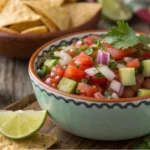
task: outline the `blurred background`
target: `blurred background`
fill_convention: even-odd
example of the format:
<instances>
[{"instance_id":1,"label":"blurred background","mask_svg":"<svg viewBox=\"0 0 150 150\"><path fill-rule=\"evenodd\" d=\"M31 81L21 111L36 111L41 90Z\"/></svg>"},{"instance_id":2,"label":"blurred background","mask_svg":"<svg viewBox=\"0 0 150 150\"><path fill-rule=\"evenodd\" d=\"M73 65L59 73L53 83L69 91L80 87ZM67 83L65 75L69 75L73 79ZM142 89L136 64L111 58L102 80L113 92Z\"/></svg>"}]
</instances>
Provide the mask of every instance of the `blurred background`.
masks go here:
<instances>
[{"instance_id":1,"label":"blurred background","mask_svg":"<svg viewBox=\"0 0 150 150\"><path fill-rule=\"evenodd\" d=\"M150 33L150 0L77 0L79 1L73 0L0 0L0 109L24 97L31 93L32 93L32 89L28 74L28 65L29 59L35 50L48 41L60 36L70 33L87 30L96 29L108 29L116 24L117 21L127 21L134 30L147 33ZM69 24L71 21L71 27Z\"/></svg>"}]
</instances>

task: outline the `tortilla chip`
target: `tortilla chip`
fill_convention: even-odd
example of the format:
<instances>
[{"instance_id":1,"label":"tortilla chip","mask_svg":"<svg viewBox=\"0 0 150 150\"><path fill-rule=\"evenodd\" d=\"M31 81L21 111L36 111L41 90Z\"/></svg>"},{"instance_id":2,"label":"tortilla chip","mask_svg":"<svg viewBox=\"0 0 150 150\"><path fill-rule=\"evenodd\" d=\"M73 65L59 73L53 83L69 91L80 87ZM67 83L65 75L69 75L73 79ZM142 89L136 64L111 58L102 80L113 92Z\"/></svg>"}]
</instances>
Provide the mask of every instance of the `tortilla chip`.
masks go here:
<instances>
[{"instance_id":1,"label":"tortilla chip","mask_svg":"<svg viewBox=\"0 0 150 150\"><path fill-rule=\"evenodd\" d=\"M83 3L77 3L69 4L64 7L67 7L69 10L69 12L71 20L71 27L76 27L81 25L87 22L101 10L101 5L96 3L85 3L81 2Z\"/></svg>"},{"instance_id":2,"label":"tortilla chip","mask_svg":"<svg viewBox=\"0 0 150 150\"><path fill-rule=\"evenodd\" d=\"M3 150L25 150L30 149L35 150L39 149L41 150L45 150L49 148L55 143L57 139L56 138L51 136L45 135L36 134L36 135L30 137L25 139L17 140L12 140L5 137L1 135L0 136L0 149Z\"/></svg>"},{"instance_id":3,"label":"tortilla chip","mask_svg":"<svg viewBox=\"0 0 150 150\"><path fill-rule=\"evenodd\" d=\"M48 32L48 28L47 30L46 26L40 26L36 27L30 28L21 32L23 34L29 34L34 33L34 34L47 33Z\"/></svg>"},{"instance_id":4,"label":"tortilla chip","mask_svg":"<svg viewBox=\"0 0 150 150\"><path fill-rule=\"evenodd\" d=\"M32 4L37 2L38 1L40 3L46 4L46 2L49 6L53 7L57 7L62 6L62 4L66 1L64 0L31 0L29 1L32 1ZM22 0L20 1L24 2L28 2L29 0Z\"/></svg>"},{"instance_id":5,"label":"tortilla chip","mask_svg":"<svg viewBox=\"0 0 150 150\"><path fill-rule=\"evenodd\" d=\"M11 25L9 28L18 32L21 32L29 28L30 28L43 25L44 24L40 21L42 20L36 20L38 21L26 22L20 23Z\"/></svg>"},{"instance_id":6,"label":"tortilla chip","mask_svg":"<svg viewBox=\"0 0 150 150\"><path fill-rule=\"evenodd\" d=\"M1 11L7 2L9 0L0 0L0 13Z\"/></svg>"},{"instance_id":7,"label":"tortilla chip","mask_svg":"<svg viewBox=\"0 0 150 150\"><path fill-rule=\"evenodd\" d=\"M68 10L68 8L64 7L56 7L54 8L49 5L48 6L45 2L44 4L43 1L25 1L24 3L29 6L33 9L38 13L43 16L44 16L48 19L54 24L55 24L58 29L61 30L67 30L70 26L70 20Z\"/></svg>"},{"instance_id":8,"label":"tortilla chip","mask_svg":"<svg viewBox=\"0 0 150 150\"><path fill-rule=\"evenodd\" d=\"M0 27L0 32L13 33L19 33L11 29L4 27Z\"/></svg>"},{"instance_id":9,"label":"tortilla chip","mask_svg":"<svg viewBox=\"0 0 150 150\"><path fill-rule=\"evenodd\" d=\"M76 2L76 0L65 0L66 3L72 3Z\"/></svg>"},{"instance_id":10,"label":"tortilla chip","mask_svg":"<svg viewBox=\"0 0 150 150\"><path fill-rule=\"evenodd\" d=\"M52 7L61 6L64 3L64 0L48 0L51 4ZM43 1L43 0L42 0ZM44 1L45 1L45 0Z\"/></svg>"},{"instance_id":11,"label":"tortilla chip","mask_svg":"<svg viewBox=\"0 0 150 150\"><path fill-rule=\"evenodd\" d=\"M48 31L52 32L58 31L58 29L54 23L46 17L45 16L41 16L41 21L42 19L43 24L45 24L45 26L50 30Z\"/></svg>"},{"instance_id":12,"label":"tortilla chip","mask_svg":"<svg viewBox=\"0 0 150 150\"><path fill-rule=\"evenodd\" d=\"M27 22L32 21L36 21L40 19L41 17L37 14L34 12L20 1L21 0L8 0L8 1L5 6L1 12L0 17L0 27L11 25L13 24Z\"/></svg>"}]
</instances>

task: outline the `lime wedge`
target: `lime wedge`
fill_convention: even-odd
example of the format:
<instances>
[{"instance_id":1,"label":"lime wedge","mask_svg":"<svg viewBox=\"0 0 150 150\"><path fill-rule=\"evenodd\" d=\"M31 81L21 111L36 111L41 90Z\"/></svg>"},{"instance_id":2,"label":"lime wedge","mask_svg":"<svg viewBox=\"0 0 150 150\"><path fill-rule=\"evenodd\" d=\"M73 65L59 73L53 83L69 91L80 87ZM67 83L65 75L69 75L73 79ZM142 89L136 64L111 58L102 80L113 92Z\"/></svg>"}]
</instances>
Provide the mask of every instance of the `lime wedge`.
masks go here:
<instances>
[{"instance_id":1,"label":"lime wedge","mask_svg":"<svg viewBox=\"0 0 150 150\"><path fill-rule=\"evenodd\" d=\"M101 2L103 6L102 13L104 17L111 21L127 21L131 19L133 15L132 11L123 3L119 0L101 0Z\"/></svg>"},{"instance_id":2,"label":"lime wedge","mask_svg":"<svg viewBox=\"0 0 150 150\"><path fill-rule=\"evenodd\" d=\"M30 111L24 111L20 110L18 111L0 111L0 133L9 138L14 139L21 139L29 136L32 135L38 131L42 126L46 118L47 112L46 110L38 111L28 110Z\"/></svg>"}]
</instances>

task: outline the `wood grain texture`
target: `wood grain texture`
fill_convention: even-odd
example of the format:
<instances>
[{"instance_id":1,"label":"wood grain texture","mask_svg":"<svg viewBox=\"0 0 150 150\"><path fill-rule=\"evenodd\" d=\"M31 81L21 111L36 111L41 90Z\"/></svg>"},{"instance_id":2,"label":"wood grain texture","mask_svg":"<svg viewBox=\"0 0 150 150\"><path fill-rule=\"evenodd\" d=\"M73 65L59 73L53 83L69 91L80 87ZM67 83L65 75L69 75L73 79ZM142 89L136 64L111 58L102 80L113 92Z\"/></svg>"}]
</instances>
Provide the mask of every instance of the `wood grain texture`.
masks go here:
<instances>
[{"instance_id":1,"label":"wood grain texture","mask_svg":"<svg viewBox=\"0 0 150 150\"><path fill-rule=\"evenodd\" d=\"M25 96L31 93L32 93L33 90L32 89L30 80L28 74L28 61L17 60L12 58L2 57L1 55L0 60L0 109L1 109L15 101L15 100L20 99Z\"/></svg>"},{"instance_id":2,"label":"wood grain texture","mask_svg":"<svg viewBox=\"0 0 150 150\"><path fill-rule=\"evenodd\" d=\"M28 60L25 61L11 58L4 57L0 56L0 109L1 109L10 104L16 100L20 99L25 96L33 92L28 74ZM132 27L137 31L141 31L143 32L150 33L150 29L149 25L145 22L135 17L134 19L133 19L129 22ZM101 20L98 26L99 29L108 29L114 24L106 22L107 21ZM20 52L21 54L21 50L20 48ZM13 52L13 49L12 50Z\"/></svg>"},{"instance_id":3,"label":"wood grain texture","mask_svg":"<svg viewBox=\"0 0 150 150\"><path fill-rule=\"evenodd\" d=\"M51 147L51 149L129 149L138 139L122 141L113 142L103 141L99 141L91 140L79 137L66 132L61 129L55 124L52 122L49 116L47 116L46 120L43 126L39 132L42 134L46 134L54 136L58 139L56 144ZM34 95L32 94L15 103L11 105L4 109L11 110L19 110L17 109L29 110L33 109L34 110L39 110L41 109L36 100Z\"/></svg>"}]
</instances>

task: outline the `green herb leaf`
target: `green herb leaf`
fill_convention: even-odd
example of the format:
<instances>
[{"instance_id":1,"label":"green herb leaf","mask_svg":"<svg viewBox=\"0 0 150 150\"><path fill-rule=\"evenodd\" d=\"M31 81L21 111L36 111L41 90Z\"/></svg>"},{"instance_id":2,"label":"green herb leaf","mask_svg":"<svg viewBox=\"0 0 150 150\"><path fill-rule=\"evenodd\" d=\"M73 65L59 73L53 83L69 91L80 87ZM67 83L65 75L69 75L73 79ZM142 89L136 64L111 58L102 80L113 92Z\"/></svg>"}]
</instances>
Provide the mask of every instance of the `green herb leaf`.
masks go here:
<instances>
[{"instance_id":1,"label":"green herb leaf","mask_svg":"<svg viewBox=\"0 0 150 150\"><path fill-rule=\"evenodd\" d=\"M139 43L144 45L144 49L148 51L150 51L150 36L144 35L140 35L139 38Z\"/></svg>"},{"instance_id":2,"label":"green herb leaf","mask_svg":"<svg viewBox=\"0 0 150 150\"><path fill-rule=\"evenodd\" d=\"M115 61L110 61L108 64L109 68L113 70L117 70L118 69L117 64L117 62Z\"/></svg>"},{"instance_id":3,"label":"green herb leaf","mask_svg":"<svg viewBox=\"0 0 150 150\"><path fill-rule=\"evenodd\" d=\"M99 48L103 50L106 50L104 46L101 42L100 39L96 38L93 39L94 44L96 44L96 48Z\"/></svg>"},{"instance_id":4,"label":"green herb leaf","mask_svg":"<svg viewBox=\"0 0 150 150\"><path fill-rule=\"evenodd\" d=\"M83 83L86 83L87 85L88 81L88 80L84 78L85 79L81 79L82 84Z\"/></svg>"},{"instance_id":5,"label":"green herb leaf","mask_svg":"<svg viewBox=\"0 0 150 150\"><path fill-rule=\"evenodd\" d=\"M98 48L94 47L91 47L86 50L85 51L86 54L88 55L92 55L92 53Z\"/></svg>"},{"instance_id":6,"label":"green herb leaf","mask_svg":"<svg viewBox=\"0 0 150 150\"><path fill-rule=\"evenodd\" d=\"M49 66L43 65L42 69L45 75L50 72L49 68L47 67Z\"/></svg>"},{"instance_id":7,"label":"green herb leaf","mask_svg":"<svg viewBox=\"0 0 150 150\"><path fill-rule=\"evenodd\" d=\"M130 47L134 46L139 43L139 39L138 38L131 27L129 27L128 23L123 22L119 21L117 23L118 26L117 27L113 27L109 30L108 34L105 35L104 42L108 43L113 45L113 47L118 48L126 49Z\"/></svg>"},{"instance_id":8,"label":"green herb leaf","mask_svg":"<svg viewBox=\"0 0 150 150\"><path fill-rule=\"evenodd\" d=\"M98 73L94 76L97 78L104 78L104 75L99 72L100 73Z\"/></svg>"},{"instance_id":9,"label":"green herb leaf","mask_svg":"<svg viewBox=\"0 0 150 150\"><path fill-rule=\"evenodd\" d=\"M88 47L84 45L82 45L81 48L82 51L85 51Z\"/></svg>"},{"instance_id":10,"label":"green herb leaf","mask_svg":"<svg viewBox=\"0 0 150 150\"><path fill-rule=\"evenodd\" d=\"M76 94L79 94L80 92L80 90L78 89L76 89Z\"/></svg>"},{"instance_id":11,"label":"green herb leaf","mask_svg":"<svg viewBox=\"0 0 150 150\"><path fill-rule=\"evenodd\" d=\"M39 77L42 78L45 76L44 71L40 69L39 69L36 71Z\"/></svg>"},{"instance_id":12,"label":"green herb leaf","mask_svg":"<svg viewBox=\"0 0 150 150\"><path fill-rule=\"evenodd\" d=\"M77 48L76 50L75 48L75 52L78 56L81 52L81 50Z\"/></svg>"},{"instance_id":13,"label":"green herb leaf","mask_svg":"<svg viewBox=\"0 0 150 150\"><path fill-rule=\"evenodd\" d=\"M107 91L104 92L104 97L107 98L111 98L112 94L111 92Z\"/></svg>"}]
</instances>

